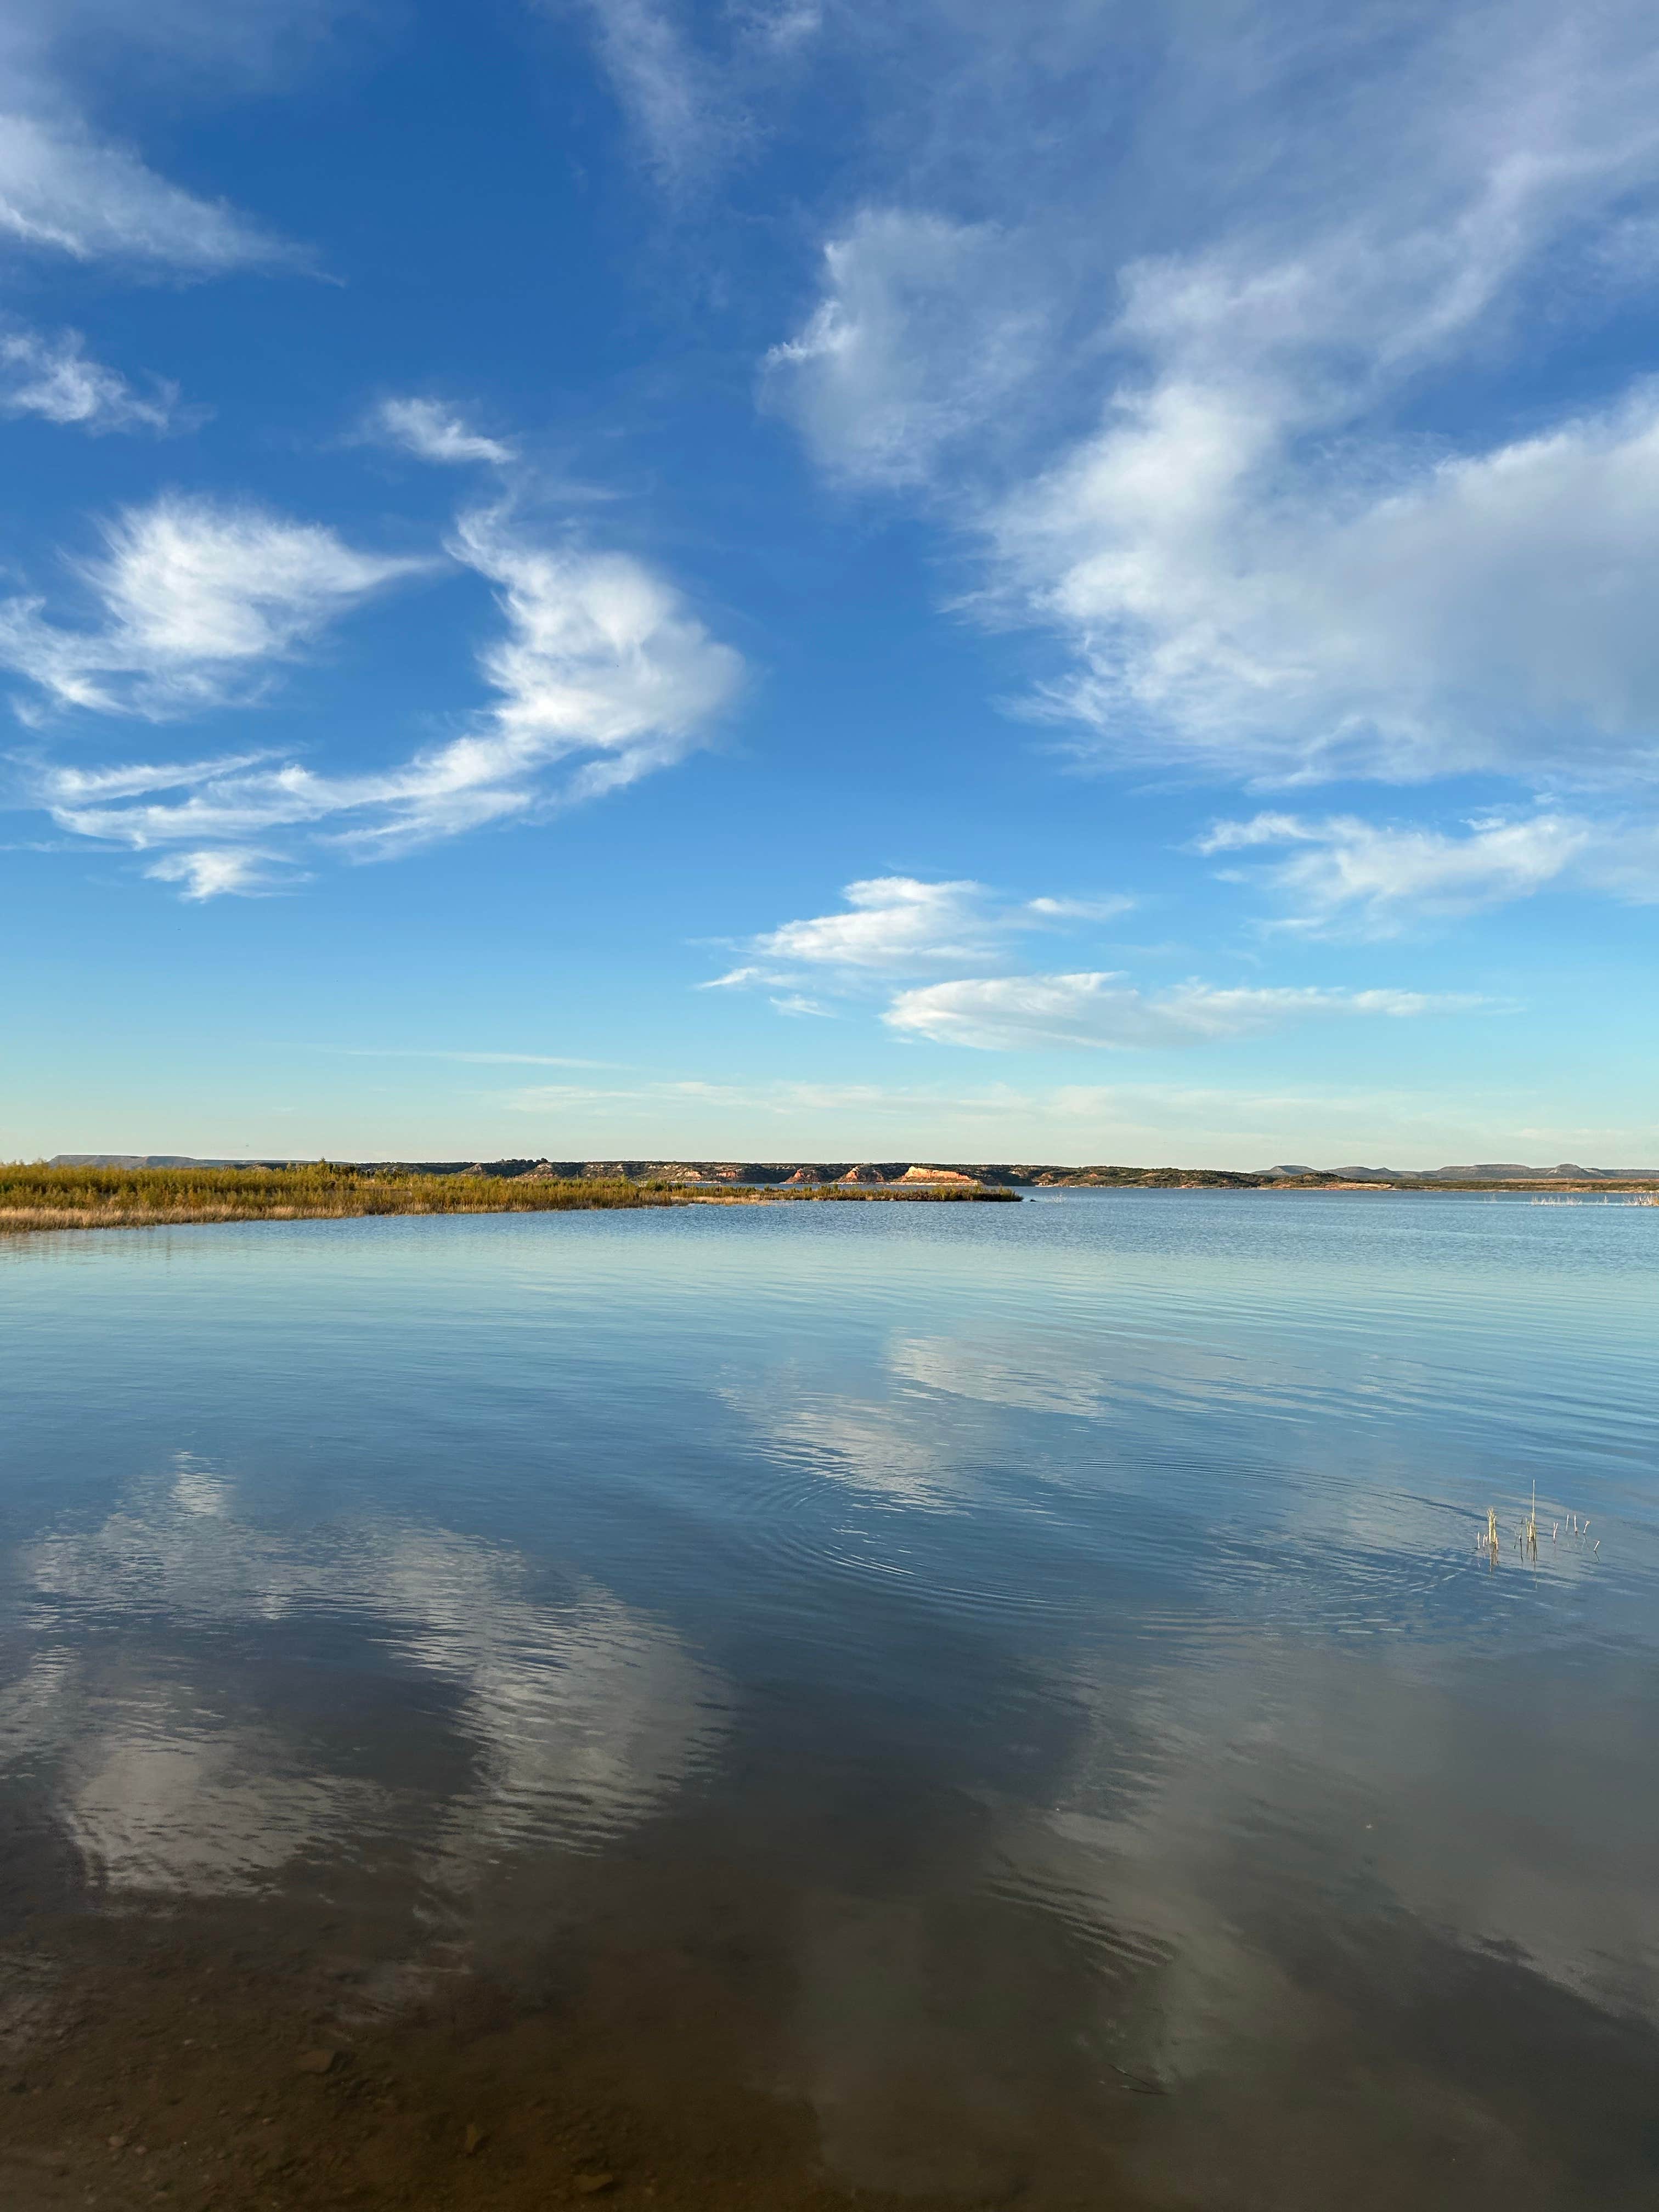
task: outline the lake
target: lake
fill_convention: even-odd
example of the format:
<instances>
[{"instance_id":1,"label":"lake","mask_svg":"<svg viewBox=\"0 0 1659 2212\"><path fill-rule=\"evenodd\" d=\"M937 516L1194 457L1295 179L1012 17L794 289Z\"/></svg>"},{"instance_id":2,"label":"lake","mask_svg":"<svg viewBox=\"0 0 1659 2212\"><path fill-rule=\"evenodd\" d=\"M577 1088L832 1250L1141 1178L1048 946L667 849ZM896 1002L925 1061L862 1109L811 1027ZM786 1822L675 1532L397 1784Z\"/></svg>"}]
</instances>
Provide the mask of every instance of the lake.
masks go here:
<instances>
[{"instance_id":1,"label":"lake","mask_svg":"<svg viewBox=\"0 0 1659 2212\"><path fill-rule=\"evenodd\" d=\"M1650 2208L1659 2197L1658 1210L1474 1196L1134 1191L1033 1194L1018 1206L871 1205L240 1225L0 1239L0 2152L43 2203L531 2204L571 2194L661 2206L923 2202L1322 2212L1350 2208Z\"/></svg>"}]
</instances>

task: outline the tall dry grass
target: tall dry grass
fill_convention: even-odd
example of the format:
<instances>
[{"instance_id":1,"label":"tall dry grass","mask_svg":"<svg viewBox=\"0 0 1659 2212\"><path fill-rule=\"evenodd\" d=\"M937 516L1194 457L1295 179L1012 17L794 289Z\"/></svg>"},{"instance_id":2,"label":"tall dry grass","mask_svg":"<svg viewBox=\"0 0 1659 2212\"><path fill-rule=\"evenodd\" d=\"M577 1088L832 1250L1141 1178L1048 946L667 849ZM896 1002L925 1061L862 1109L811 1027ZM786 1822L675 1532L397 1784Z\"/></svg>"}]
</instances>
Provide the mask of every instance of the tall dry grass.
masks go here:
<instances>
[{"instance_id":1,"label":"tall dry grass","mask_svg":"<svg viewBox=\"0 0 1659 2212\"><path fill-rule=\"evenodd\" d=\"M674 1202L665 1186L639 1185L623 1179L586 1180L431 1174L319 1163L283 1167L140 1169L0 1164L0 1231L240 1220L349 1218L371 1215L505 1212L655 1206Z\"/></svg>"},{"instance_id":2,"label":"tall dry grass","mask_svg":"<svg viewBox=\"0 0 1659 2212\"><path fill-rule=\"evenodd\" d=\"M799 1189L686 1187L663 1181L634 1182L623 1177L582 1178L544 1175L441 1174L320 1162L278 1167L123 1168L0 1164L0 1233L234 1221L339 1218L378 1215L460 1214L800 1202L1017 1200L1017 1193L1000 1188L916 1187L906 1191L809 1186Z\"/></svg>"}]
</instances>

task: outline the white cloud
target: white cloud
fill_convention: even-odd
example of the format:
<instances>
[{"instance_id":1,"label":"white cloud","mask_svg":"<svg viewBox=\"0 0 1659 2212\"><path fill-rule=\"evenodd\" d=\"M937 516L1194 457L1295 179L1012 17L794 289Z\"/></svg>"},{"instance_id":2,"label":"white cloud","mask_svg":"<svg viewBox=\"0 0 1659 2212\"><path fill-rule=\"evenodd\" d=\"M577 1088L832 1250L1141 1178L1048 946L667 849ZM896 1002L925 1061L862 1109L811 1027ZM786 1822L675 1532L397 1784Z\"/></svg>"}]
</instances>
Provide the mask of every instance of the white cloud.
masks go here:
<instances>
[{"instance_id":1,"label":"white cloud","mask_svg":"<svg viewBox=\"0 0 1659 2212\"><path fill-rule=\"evenodd\" d=\"M1087 972L958 979L899 992L883 1019L902 1033L988 1050L1054 1046L1147 1049L1187 1047L1249 1037L1310 1016L1369 1015L1400 1018L1479 1004L1469 997L1377 989L1358 991L1311 988L1219 988L1193 981L1149 996L1115 972Z\"/></svg>"},{"instance_id":2,"label":"white cloud","mask_svg":"<svg viewBox=\"0 0 1659 2212\"><path fill-rule=\"evenodd\" d=\"M210 276L239 268L297 261L299 252L222 204L197 198L155 174L132 152L100 142L73 121L47 120L36 114L0 114L0 232L27 246L61 252L77 260L111 259L185 276Z\"/></svg>"},{"instance_id":3,"label":"white cloud","mask_svg":"<svg viewBox=\"0 0 1659 2212\"><path fill-rule=\"evenodd\" d=\"M501 514L465 517L450 550L495 585L507 631L480 654L481 672L497 699L462 734L390 766L331 774L296 761L246 755L188 764L129 764L105 771L52 767L38 772L36 793L61 829L165 858L151 868L197 899L289 880L307 841L362 859L391 856L493 821L600 795L685 757L738 690L744 664L734 650L710 638L672 586L629 556L541 546L515 533ZM356 555L326 531L178 506L123 521L98 578L112 620L94 635L52 629L28 603L0 620L0 651L61 697L87 707L154 714L222 702L233 678L285 651L349 599L426 564Z\"/></svg>"},{"instance_id":4,"label":"white cloud","mask_svg":"<svg viewBox=\"0 0 1659 2212\"><path fill-rule=\"evenodd\" d=\"M116 763L92 769L58 764L50 770L52 787L55 797L67 803L118 801L156 792L191 787L234 775L270 757L258 750L182 763Z\"/></svg>"},{"instance_id":5,"label":"white cloud","mask_svg":"<svg viewBox=\"0 0 1659 2212\"><path fill-rule=\"evenodd\" d=\"M1559 771L1583 781L1651 773L1659 763L1659 645L1650 615L1659 578L1659 394L1644 391L1616 410L1475 455L1440 460L1376 497L1297 477L1286 453L1294 425L1249 396L1170 378L1149 392L1120 398L1109 426L997 516L997 548L1030 605L1073 640L1080 672L1054 691L1054 704L1091 724L1120 757L1143 757L1148 744L1224 775L1286 780L1356 773L1402 780L1459 770Z\"/></svg>"},{"instance_id":6,"label":"white cloud","mask_svg":"<svg viewBox=\"0 0 1659 2212\"><path fill-rule=\"evenodd\" d=\"M307 252L218 198L193 192L155 173L138 151L92 125L81 88L89 77L104 104L137 82L165 82L170 107L198 98L218 104L251 88L268 92L325 52L337 0L241 0L229 9L211 0L149 0L139 9L123 0L9 0L0 14L0 240L11 248L115 264L125 273L199 280L244 268L307 265Z\"/></svg>"},{"instance_id":7,"label":"white cloud","mask_svg":"<svg viewBox=\"0 0 1659 2212\"><path fill-rule=\"evenodd\" d=\"M270 662L289 657L332 617L376 589L422 571L429 562L357 552L324 526L291 522L261 509L195 497L165 495L147 507L125 509L105 526L103 556L75 565L102 611L99 628L70 629L45 620L40 599L13 599L0 605L0 663L24 675L61 705L157 720L255 694Z\"/></svg>"},{"instance_id":8,"label":"white cloud","mask_svg":"<svg viewBox=\"0 0 1659 2212\"><path fill-rule=\"evenodd\" d=\"M150 878L182 886L180 896L190 902L202 902L228 893L252 896L294 879L293 870L280 868L276 855L251 848L200 848L167 855L148 866L144 872Z\"/></svg>"},{"instance_id":9,"label":"white cloud","mask_svg":"<svg viewBox=\"0 0 1659 2212\"><path fill-rule=\"evenodd\" d=\"M1148 994L1118 971L958 975L896 990L881 1017L887 1027L908 1036L996 1049L1063 1045L1151 1049L1223 1042L1261 1033L1303 1017L1338 1014L1405 1016L1480 1002L1392 989L1356 991L1298 987L1223 988L1194 981ZM748 941L744 963L698 988L705 989L769 989L774 1007L786 1014L827 1011L818 1001L792 988L805 971L819 985L854 1001L907 978L969 965L1002 967L1029 933L1112 921L1132 903L1124 897L1066 898L1046 896L1012 904L970 878L933 883L905 876L858 880L846 887L847 912L795 920Z\"/></svg>"},{"instance_id":10,"label":"white cloud","mask_svg":"<svg viewBox=\"0 0 1659 2212\"><path fill-rule=\"evenodd\" d=\"M640 562L626 555L546 548L515 534L499 511L465 517L452 550L495 585L507 622L507 635L483 654L483 674L500 696L494 726L500 741L535 766L585 749L604 756L583 777L586 789L611 788L687 750L704 722L730 702L741 681L742 659L689 614L678 592Z\"/></svg>"},{"instance_id":11,"label":"white cloud","mask_svg":"<svg viewBox=\"0 0 1659 2212\"><path fill-rule=\"evenodd\" d=\"M996 404L1027 378L1041 361L1045 316L1041 301L1023 297L1018 245L994 226L959 224L926 212L872 209L860 214L845 234L825 244L823 296L798 336L771 349L764 363L766 390L773 403L794 420L817 459L832 472L859 482L894 487L924 483L951 444L970 432L981 435Z\"/></svg>"},{"instance_id":12,"label":"white cloud","mask_svg":"<svg viewBox=\"0 0 1659 2212\"><path fill-rule=\"evenodd\" d=\"M1130 909L1134 901L1124 896L1112 895L1089 899L1039 896L1029 901L1029 911L1048 920L1099 921L1115 918Z\"/></svg>"},{"instance_id":13,"label":"white cloud","mask_svg":"<svg viewBox=\"0 0 1659 2212\"><path fill-rule=\"evenodd\" d=\"M82 334L68 329L52 335L27 329L0 330L0 413L15 416L33 414L55 424L79 426L94 434L137 429L164 433L172 426L178 401L177 386L158 383L152 397L142 397L116 372L88 356Z\"/></svg>"},{"instance_id":14,"label":"white cloud","mask_svg":"<svg viewBox=\"0 0 1659 2212\"><path fill-rule=\"evenodd\" d=\"M1557 811L1480 818L1457 836L1431 828L1376 824L1350 815L1316 820L1273 811L1217 824L1197 842L1196 850L1212 855L1288 847L1288 857L1253 872L1291 912L1287 926L1309 933L1341 930L1376 936L1393 935L1417 922L1443 919L1530 896L1553 884L1590 888L1637 903L1659 902L1659 825L1620 819L1607 822Z\"/></svg>"},{"instance_id":15,"label":"white cloud","mask_svg":"<svg viewBox=\"0 0 1659 2212\"><path fill-rule=\"evenodd\" d=\"M485 465L504 467L515 458L512 445L473 431L457 412L429 398L407 398L386 399L374 412L373 425L379 435L405 448L418 458L439 465Z\"/></svg>"},{"instance_id":16,"label":"white cloud","mask_svg":"<svg viewBox=\"0 0 1659 2212\"><path fill-rule=\"evenodd\" d=\"M674 9L659 0L586 0L599 54L635 132L664 182L681 182L708 159L717 136L724 106L715 76L684 32Z\"/></svg>"},{"instance_id":17,"label":"white cloud","mask_svg":"<svg viewBox=\"0 0 1659 2212\"><path fill-rule=\"evenodd\" d=\"M984 907L985 888L969 880L929 883L904 876L854 881L844 891L850 912L789 921L753 940L755 952L775 962L887 970L961 958L986 941L994 925Z\"/></svg>"},{"instance_id":18,"label":"white cloud","mask_svg":"<svg viewBox=\"0 0 1659 2212\"><path fill-rule=\"evenodd\" d=\"M1659 181L1659 61L1646 9L1620 0L1588 15L1475 1L1454 11L1251 8L1126 20L1093 11L931 10L886 98L916 102L885 190L830 233L819 305L769 362L773 386L830 473L925 490L989 556L979 611L1049 630L1067 662L1036 703L1080 729L1079 749L1129 765L1170 761L1228 779L1286 781L1351 773L1401 780L1473 769L1602 782L1653 773L1659 727L1659 393L1644 385L1565 404L1461 404L1460 378L1496 388L1514 355L1566 345L1639 269L1608 245L1649 232ZM1086 134L1054 123L1074 112L1091 117Z\"/></svg>"},{"instance_id":19,"label":"white cloud","mask_svg":"<svg viewBox=\"0 0 1659 2212\"><path fill-rule=\"evenodd\" d=\"M1000 955L1011 936L1065 921L1103 921L1127 910L1133 902L1121 896L1085 900L1041 898L1011 905L982 884L967 878L934 883L901 875L857 880L844 888L848 912L792 921L748 941L750 960L700 988L738 988L786 982L795 967L840 970L849 983L862 975L904 973Z\"/></svg>"},{"instance_id":20,"label":"white cloud","mask_svg":"<svg viewBox=\"0 0 1659 2212\"><path fill-rule=\"evenodd\" d=\"M544 14L581 14L590 26L597 58L660 187L677 193L702 183L712 172L754 150L774 122L775 94L784 72L795 70L824 27L818 0L727 0L720 9L692 9L682 0L532 0Z\"/></svg>"},{"instance_id":21,"label":"white cloud","mask_svg":"<svg viewBox=\"0 0 1659 2212\"><path fill-rule=\"evenodd\" d=\"M744 965L732 969L717 978L710 979L696 988L706 989L745 988L752 985L764 985L777 980L767 970L754 965Z\"/></svg>"}]
</instances>

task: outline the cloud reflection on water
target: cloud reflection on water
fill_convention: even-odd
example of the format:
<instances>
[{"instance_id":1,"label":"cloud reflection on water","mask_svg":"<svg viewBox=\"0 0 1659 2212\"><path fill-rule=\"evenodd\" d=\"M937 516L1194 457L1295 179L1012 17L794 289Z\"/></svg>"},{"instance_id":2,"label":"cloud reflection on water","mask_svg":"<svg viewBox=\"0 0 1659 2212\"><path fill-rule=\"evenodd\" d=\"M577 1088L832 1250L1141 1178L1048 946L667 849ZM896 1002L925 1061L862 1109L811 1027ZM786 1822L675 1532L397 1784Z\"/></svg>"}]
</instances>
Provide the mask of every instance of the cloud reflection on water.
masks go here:
<instances>
[{"instance_id":1,"label":"cloud reflection on water","mask_svg":"<svg viewBox=\"0 0 1659 2212\"><path fill-rule=\"evenodd\" d=\"M1528 2072L1507 2055L1530 2033L1559 2051L1559 2096L1571 2105L1602 2064L1626 2066L1659 2018L1659 1905L1651 1883L1650 1839L1659 1819L1659 1758L1622 1775L1609 1754L1638 1692L1610 1700L1606 1723L1578 1707L1576 1684L1539 1652L1475 1657L1455 1687L1442 1677L1444 1655L1392 1639L1346 1647L1257 1638L1131 1673L1119 1654L1079 1659L1066 1688L1089 1719L1049 1807L1006 1808L986 1864L992 1888L1059 1920L1095 1960L1100 1984L1093 2033L1109 2063L1178 2094L1150 2112L1131 2171L1223 2212L1272 2201L1285 2212L1317 2212L1368 2172L1402 2188L1405 2130L1422 2187L1438 2186L1437 2160L1462 2162L1465 2204L1557 2207L1561 2178L1539 2154L1558 2116L1530 2116L1508 2091ZM1585 2059L1584 2010L1638 2036Z\"/></svg>"},{"instance_id":2,"label":"cloud reflection on water","mask_svg":"<svg viewBox=\"0 0 1659 2212\"><path fill-rule=\"evenodd\" d=\"M234 1486L211 1468L181 1454L167 1486L155 1485L94 1528L47 1534L25 1554L37 1651L21 1677L0 1697L0 1747L13 1776L46 1776L64 1824L90 1875L111 1888L206 1891L269 1880L307 1851L362 1848L366 1838L412 1844L428 1875L450 1886L475 1881L489 1863L531 1844L589 1848L652 1815L712 1757L727 1727L725 1686L667 1627L585 1579L553 1600L531 1590L528 1563L511 1547L412 1522L274 1530L237 1516ZM345 1641L369 1693L413 1716L414 1753L405 1771L373 1771L377 1753L334 1738L354 1717L295 1711L291 1677L273 1694L260 1669L281 1666L283 1626L300 1620L319 1650ZM230 1680L252 1686L232 1703Z\"/></svg>"},{"instance_id":3,"label":"cloud reflection on water","mask_svg":"<svg viewBox=\"0 0 1659 2212\"><path fill-rule=\"evenodd\" d=\"M997 1328L890 1334L875 1369L797 1361L753 1389L726 1391L781 1462L885 1510L835 1516L871 1539L866 1572L903 1561L917 1601L939 1614L969 1586L981 1621L1020 1594L1065 1630L1041 1656L1051 1710L1079 1713L1077 1739L1033 1800L1001 1790L981 1871L988 1895L1060 1931L1096 1977L1075 2009L1055 1980L1056 2022L1099 2053L1101 2081L1136 2089L1125 2162L1150 2188L1228 2212L1323 2212L1332 2199L1388 2207L1458 2174L1462 2206L1556 2212L1561 2145L1589 2121L1526 2111L1515 2089L1559 2044L1563 2098L1592 2097L1596 2064L1608 2066L1608 2169L1626 2172L1633 2148L1619 2106L1659 2016L1659 1917L1649 1862L1659 1813L1658 1719L1640 1776L1620 1771L1655 1635L1635 1607L1656 1561L1648 1534L1610 1521L1620 1576L1564 1540L1488 1569L1473 1539L1489 1494L1509 1527L1531 1479L1492 1407L1509 1381L1464 1364L1453 1402L1434 1347L1331 1320L1259 1321L1244 1340L1211 1345L1192 1314L1181 1331ZM921 1894L867 1904L798 1958L810 2094L836 2161L862 2185L899 2186L922 2144L941 2187L940 2144L1000 2187L991 2105L1002 2095L1019 1972L996 1963L1000 2027L966 2035L961 1932L939 1936L949 1900ZM1553 1486L1583 1483L1569 1401L1514 1438ZM861 1944L898 1977L860 1967Z\"/></svg>"},{"instance_id":4,"label":"cloud reflection on water","mask_svg":"<svg viewBox=\"0 0 1659 2212\"><path fill-rule=\"evenodd\" d=\"M962 1454L953 1449L953 1426L965 1431L972 1423L951 1424L895 1401L887 1395L858 1395L847 1376L817 1377L790 1364L770 1368L742 1382L722 1385L718 1395L760 1437L769 1461L794 1479L823 1480L874 1499L925 1511L955 1510L964 1486Z\"/></svg>"}]
</instances>

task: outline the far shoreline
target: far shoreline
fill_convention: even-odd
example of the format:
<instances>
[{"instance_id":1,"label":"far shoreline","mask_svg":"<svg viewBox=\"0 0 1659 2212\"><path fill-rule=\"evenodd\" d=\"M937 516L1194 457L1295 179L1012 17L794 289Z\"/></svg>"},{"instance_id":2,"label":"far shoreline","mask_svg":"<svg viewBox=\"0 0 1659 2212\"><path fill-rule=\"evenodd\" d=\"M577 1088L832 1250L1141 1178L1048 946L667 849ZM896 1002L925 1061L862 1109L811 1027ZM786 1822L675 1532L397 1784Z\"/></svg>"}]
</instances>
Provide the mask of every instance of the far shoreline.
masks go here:
<instances>
[{"instance_id":1,"label":"far shoreline","mask_svg":"<svg viewBox=\"0 0 1659 2212\"><path fill-rule=\"evenodd\" d=\"M1058 1198L1078 1191L1528 1197L1535 1203L1576 1204L1600 1200L1659 1207L1659 1176L1530 1174L1523 1177L1391 1176L1300 1170L1281 1175L1203 1170L1045 1169L1017 1183L1014 1170L905 1165L892 1181L879 1168L854 1167L833 1180L815 1165L732 1165L712 1172L706 1164L604 1164L605 1173L571 1173L548 1162L424 1165L329 1163L133 1164L64 1161L0 1166L0 1237L81 1231L319 1220L797 1205L1018 1203L1026 1193ZM656 1169L644 1175L621 1172L625 1164Z\"/></svg>"}]
</instances>

